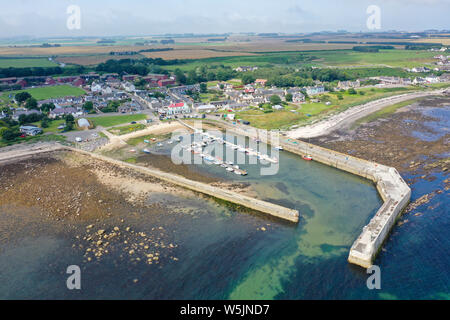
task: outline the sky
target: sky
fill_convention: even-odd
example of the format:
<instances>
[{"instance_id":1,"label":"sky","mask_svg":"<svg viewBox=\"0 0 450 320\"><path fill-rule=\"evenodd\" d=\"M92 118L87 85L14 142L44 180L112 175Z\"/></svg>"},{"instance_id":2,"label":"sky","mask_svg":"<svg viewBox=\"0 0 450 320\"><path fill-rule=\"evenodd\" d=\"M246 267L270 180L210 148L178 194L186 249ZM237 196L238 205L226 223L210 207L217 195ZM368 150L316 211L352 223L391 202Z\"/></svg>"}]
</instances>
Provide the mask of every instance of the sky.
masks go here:
<instances>
[{"instance_id":1,"label":"sky","mask_svg":"<svg viewBox=\"0 0 450 320\"><path fill-rule=\"evenodd\" d=\"M308 33L308 32L345 30L355 32L369 32L366 22L369 16L366 11L371 4L380 7L381 29L375 31L399 30L406 31L419 31L427 29L450 29L450 0L229 0L12 0L0 0L0 38L9 38L21 36L42 37L71 36L96 36L149 35L171 33L228 33L251 32ZM71 29L67 28L67 21L70 16L66 11L71 4L80 8L80 29Z\"/></svg>"}]
</instances>

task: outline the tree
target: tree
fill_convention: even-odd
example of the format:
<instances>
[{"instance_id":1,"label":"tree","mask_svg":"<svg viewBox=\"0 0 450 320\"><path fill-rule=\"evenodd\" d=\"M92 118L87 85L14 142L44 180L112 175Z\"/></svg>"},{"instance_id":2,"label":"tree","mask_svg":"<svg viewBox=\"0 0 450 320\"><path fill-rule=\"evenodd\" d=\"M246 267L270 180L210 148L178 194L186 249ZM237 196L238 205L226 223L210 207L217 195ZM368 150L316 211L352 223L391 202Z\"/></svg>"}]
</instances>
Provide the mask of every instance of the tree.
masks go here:
<instances>
[{"instance_id":1,"label":"tree","mask_svg":"<svg viewBox=\"0 0 450 320\"><path fill-rule=\"evenodd\" d=\"M355 95L353 94L357 94L357 91L353 88L349 88L348 90L348 94Z\"/></svg>"},{"instance_id":2,"label":"tree","mask_svg":"<svg viewBox=\"0 0 450 320\"><path fill-rule=\"evenodd\" d=\"M25 105L26 108L29 109L38 109L38 104L37 100L31 97L32 98L27 99Z\"/></svg>"},{"instance_id":3,"label":"tree","mask_svg":"<svg viewBox=\"0 0 450 320\"><path fill-rule=\"evenodd\" d=\"M270 102L272 105L276 105L281 103L282 102L281 98L277 95L272 95L270 98Z\"/></svg>"},{"instance_id":4,"label":"tree","mask_svg":"<svg viewBox=\"0 0 450 320\"><path fill-rule=\"evenodd\" d=\"M245 74L243 74L241 78L243 84L245 85L255 82L256 78L252 75L247 73Z\"/></svg>"},{"instance_id":5,"label":"tree","mask_svg":"<svg viewBox=\"0 0 450 320\"><path fill-rule=\"evenodd\" d=\"M285 98L287 102L292 102L293 98L292 94L288 93L289 94L286 94Z\"/></svg>"},{"instance_id":6,"label":"tree","mask_svg":"<svg viewBox=\"0 0 450 320\"><path fill-rule=\"evenodd\" d=\"M52 103L44 103L46 104L42 104L40 110L44 113L49 113L50 111L55 109L56 108L54 104Z\"/></svg>"},{"instance_id":7,"label":"tree","mask_svg":"<svg viewBox=\"0 0 450 320\"><path fill-rule=\"evenodd\" d=\"M9 128L11 129L4 130L2 136L3 140L7 141L11 141L15 139L20 136L20 131L16 128Z\"/></svg>"},{"instance_id":8,"label":"tree","mask_svg":"<svg viewBox=\"0 0 450 320\"><path fill-rule=\"evenodd\" d=\"M176 69L174 72L176 78L178 82L178 83L183 85L186 84L187 80L186 76L185 76L184 72L179 69Z\"/></svg>"},{"instance_id":9,"label":"tree","mask_svg":"<svg viewBox=\"0 0 450 320\"><path fill-rule=\"evenodd\" d=\"M48 118L43 118L41 121L41 128L48 128L49 126L50 119Z\"/></svg>"},{"instance_id":10,"label":"tree","mask_svg":"<svg viewBox=\"0 0 450 320\"><path fill-rule=\"evenodd\" d=\"M66 128L64 128L68 131L74 130L73 129L75 124L75 120L73 116L73 115L70 114L65 116Z\"/></svg>"},{"instance_id":11,"label":"tree","mask_svg":"<svg viewBox=\"0 0 450 320\"><path fill-rule=\"evenodd\" d=\"M20 104L21 104L31 98L33 97L27 92L20 92L15 95L15 100Z\"/></svg>"},{"instance_id":12,"label":"tree","mask_svg":"<svg viewBox=\"0 0 450 320\"><path fill-rule=\"evenodd\" d=\"M207 93L207 84L205 83L201 83L200 86L200 93Z\"/></svg>"},{"instance_id":13,"label":"tree","mask_svg":"<svg viewBox=\"0 0 450 320\"><path fill-rule=\"evenodd\" d=\"M89 113L93 111L94 107L93 103L90 101L86 102L83 106L83 109L87 112Z\"/></svg>"}]
</instances>

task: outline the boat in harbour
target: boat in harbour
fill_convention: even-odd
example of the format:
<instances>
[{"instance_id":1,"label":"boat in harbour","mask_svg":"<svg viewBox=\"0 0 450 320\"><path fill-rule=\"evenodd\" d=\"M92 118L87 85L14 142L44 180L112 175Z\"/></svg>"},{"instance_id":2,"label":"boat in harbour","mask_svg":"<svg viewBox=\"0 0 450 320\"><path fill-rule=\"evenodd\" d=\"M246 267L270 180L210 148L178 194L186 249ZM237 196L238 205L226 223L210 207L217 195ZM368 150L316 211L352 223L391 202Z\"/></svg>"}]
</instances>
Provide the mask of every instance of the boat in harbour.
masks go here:
<instances>
[{"instance_id":1,"label":"boat in harbour","mask_svg":"<svg viewBox=\"0 0 450 320\"><path fill-rule=\"evenodd\" d=\"M302 160L308 161L312 161L313 160L311 156L310 155L306 155L302 157L304 159Z\"/></svg>"}]
</instances>

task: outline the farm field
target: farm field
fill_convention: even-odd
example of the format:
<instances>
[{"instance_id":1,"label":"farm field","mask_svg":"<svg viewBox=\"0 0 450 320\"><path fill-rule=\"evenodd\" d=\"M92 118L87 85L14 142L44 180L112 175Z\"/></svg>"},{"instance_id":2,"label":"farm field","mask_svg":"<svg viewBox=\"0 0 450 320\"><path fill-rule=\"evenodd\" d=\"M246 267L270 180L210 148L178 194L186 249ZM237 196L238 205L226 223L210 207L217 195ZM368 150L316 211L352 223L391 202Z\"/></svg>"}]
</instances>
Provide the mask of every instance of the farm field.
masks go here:
<instances>
[{"instance_id":1,"label":"farm field","mask_svg":"<svg viewBox=\"0 0 450 320\"><path fill-rule=\"evenodd\" d=\"M54 61L50 61L46 58L25 58L21 59L13 58L0 58L0 68L7 68L11 67L16 68L39 67L53 67L58 65Z\"/></svg>"},{"instance_id":2,"label":"farm field","mask_svg":"<svg viewBox=\"0 0 450 320\"><path fill-rule=\"evenodd\" d=\"M161 58L166 60L183 59L201 59L215 57L245 56L251 56L255 55L254 53L244 52L222 51L218 51L203 49L196 48L194 49L177 49L169 51L151 52L146 52L140 53L144 56L148 58Z\"/></svg>"},{"instance_id":3,"label":"farm field","mask_svg":"<svg viewBox=\"0 0 450 320\"><path fill-rule=\"evenodd\" d=\"M94 124L96 126L101 126L106 128L116 126L123 124L128 123L135 121L144 120L148 117L144 114L136 114L134 115L123 115L111 116L91 117L87 119L91 120Z\"/></svg>"},{"instance_id":4,"label":"farm field","mask_svg":"<svg viewBox=\"0 0 450 320\"><path fill-rule=\"evenodd\" d=\"M4 102L8 101L10 95L13 96L20 92L27 92L31 94L37 101L55 98L59 98L69 96L80 96L85 94L85 91L80 88L67 85L60 85L58 86L54 86L35 88L28 89L15 91L6 92L1 95L0 98Z\"/></svg>"},{"instance_id":5,"label":"farm field","mask_svg":"<svg viewBox=\"0 0 450 320\"><path fill-rule=\"evenodd\" d=\"M178 68L185 71L191 70L199 67L204 64L213 65L223 65L235 68L239 66L246 65L263 67L273 65L299 66L304 65L329 66L338 67L349 66L354 67L369 66L371 67L380 66L388 68L403 68L421 65L426 65L433 61L434 52L425 51L403 50L380 50L380 52L372 53L358 52L351 50L335 50L327 51L284 52L267 53L251 56L209 58L203 59L197 59L180 64L164 67L169 70L174 70Z\"/></svg>"},{"instance_id":6,"label":"farm field","mask_svg":"<svg viewBox=\"0 0 450 320\"><path fill-rule=\"evenodd\" d=\"M57 61L62 63L86 66L94 66L98 64L106 62L108 60L113 60L132 59L137 60L145 57L141 55L119 56L112 56L108 54L95 54L93 55L86 55L68 56L64 56L56 58Z\"/></svg>"}]
</instances>

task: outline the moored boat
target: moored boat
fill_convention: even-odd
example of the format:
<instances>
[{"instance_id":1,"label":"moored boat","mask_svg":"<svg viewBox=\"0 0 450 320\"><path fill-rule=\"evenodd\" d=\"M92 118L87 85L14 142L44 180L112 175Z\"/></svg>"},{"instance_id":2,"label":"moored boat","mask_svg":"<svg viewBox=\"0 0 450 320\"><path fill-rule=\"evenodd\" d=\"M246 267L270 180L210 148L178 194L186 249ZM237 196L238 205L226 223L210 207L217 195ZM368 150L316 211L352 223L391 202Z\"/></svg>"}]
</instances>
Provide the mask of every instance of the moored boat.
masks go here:
<instances>
[{"instance_id":1,"label":"moored boat","mask_svg":"<svg viewBox=\"0 0 450 320\"><path fill-rule=\"evenodd\" d=\"M304 159L302 160L308 161L312 161L313 160L311 156L310 155L306 155L302 157Z\"/></svg>"}]
</instances>

